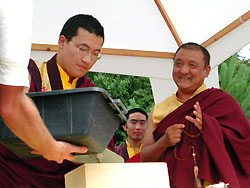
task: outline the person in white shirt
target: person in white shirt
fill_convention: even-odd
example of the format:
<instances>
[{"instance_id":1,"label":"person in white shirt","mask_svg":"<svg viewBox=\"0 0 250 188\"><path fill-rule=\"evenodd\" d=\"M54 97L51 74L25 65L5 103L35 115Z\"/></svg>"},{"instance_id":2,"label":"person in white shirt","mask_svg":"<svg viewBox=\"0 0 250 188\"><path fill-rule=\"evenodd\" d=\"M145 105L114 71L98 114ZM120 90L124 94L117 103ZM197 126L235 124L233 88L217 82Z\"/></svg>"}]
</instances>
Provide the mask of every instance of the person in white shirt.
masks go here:
<instances>
[{"instance_id":1,"label":"person in white shirt","mask_svg":"<svg viewBox=\"0 0 250 188\"><path fill-rule=\"evenodd\" d=\"M0 0L0 81L0 114L4 122L13 133L21 139L28 145L33 148L35 153L40 153L44 158L61 163L65 160L73 160L75 156L71 153L87 153L87 148L77 146L64 142L56 141L49 132L42 120L37 109L28 97L24 94L24 88L29 86L28 73L27 65L29 61L31 46L32 20L32 0L18 1L20 0Z\"/></svg>"}]
</instances>

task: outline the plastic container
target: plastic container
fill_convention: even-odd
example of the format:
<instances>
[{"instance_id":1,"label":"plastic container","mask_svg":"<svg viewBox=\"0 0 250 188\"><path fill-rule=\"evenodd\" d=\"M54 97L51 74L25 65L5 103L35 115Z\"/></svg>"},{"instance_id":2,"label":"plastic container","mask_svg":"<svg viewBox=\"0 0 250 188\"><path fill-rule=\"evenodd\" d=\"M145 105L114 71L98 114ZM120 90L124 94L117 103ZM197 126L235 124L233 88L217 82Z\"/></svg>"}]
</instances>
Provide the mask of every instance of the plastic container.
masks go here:
<instances>
[{"instance_id":1,"label":"plastic container","mask_svg":"<svg viewBox=\"0 0 250 188\"><path fill-rule=\"evenodd\" d=\"M91 87L93 88L80 88L69 90L59 90L47 92L40 92L28 93L27 95L32 98L37 107L44 122L55 139L72 143L78 145L88 146L88 154L95 154L103 152L109 143L120 123L127 120L123 113L126 113L126 109L121 102L120 105L124 108L121 110L110 96L107 91L101 88ZM30 154L31 149L10 131L6 125L3 122L0 118L0 142L17 155L24 158L38 156Z\"/></svg>"}]
</instances>

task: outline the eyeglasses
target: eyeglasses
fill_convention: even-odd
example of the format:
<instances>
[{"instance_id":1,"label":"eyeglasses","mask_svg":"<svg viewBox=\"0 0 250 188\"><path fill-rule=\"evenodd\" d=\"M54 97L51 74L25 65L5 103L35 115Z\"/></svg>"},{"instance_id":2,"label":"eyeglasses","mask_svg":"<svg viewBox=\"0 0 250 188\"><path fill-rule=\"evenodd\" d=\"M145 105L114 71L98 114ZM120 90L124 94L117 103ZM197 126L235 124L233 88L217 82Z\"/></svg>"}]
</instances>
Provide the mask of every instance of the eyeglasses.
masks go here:
<instances>
[{"instance_id":1,"label":"eyeglasses","mask_svg":"<svg viewBox=\"0 0 250 188\"><path fill-rule=\"evenodd\" d=\"M84 56L89 55L87 54L91 53L91 59L97 60L101 59L101 55L100 51L98 51L96 50L91 52L89 49L88 45L84 44L77 44L72 41L71 41L78 50L79 55Z\"/></svg>"}]
</instances>

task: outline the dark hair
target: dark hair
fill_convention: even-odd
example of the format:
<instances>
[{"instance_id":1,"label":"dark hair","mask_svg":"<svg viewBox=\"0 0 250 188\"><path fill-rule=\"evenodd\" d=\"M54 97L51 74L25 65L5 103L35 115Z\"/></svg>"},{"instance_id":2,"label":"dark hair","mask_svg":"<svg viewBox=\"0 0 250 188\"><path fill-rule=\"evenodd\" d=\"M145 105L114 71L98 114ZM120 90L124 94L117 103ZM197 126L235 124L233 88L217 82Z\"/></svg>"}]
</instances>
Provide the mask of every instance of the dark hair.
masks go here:
<instances>
[{"instance_id":1,"label":"dark hair","mask_svg":"<svg viewBox=\"0 0 250 188\"><path fill-rule=\"evenodd\" d=\"M190 42L188 43L182 44L177 50L174 56L174 60L176 56L176 55L179 51L180 49L184 49L197 50L202 52L204 56L205 66L206 67L210 65L210 55L207 49L200 45L196 43Z\"/></svg>"},{"instance_id":2,"label":"dark hair","mask_svg":"<svg viewBox=\"0 0 250 188\"><path fill-rule=\"evenodd\" d=\"M142 114L146 116L146 119L148 119L148 114L143 110L139 108L132 108L134 109L130 109L127 113L126 115L125 113L126 118L128 119L130 114L136 113L137 112Z\"/></svg>"},{"instance_id":3,"label":"dark hair","mask_svg":"<svg viewBox=\"0 0 250 188\"><path fill-rule=\"evenodd\" d=\"M91 33L93 33L97 36L101 36L103 39L104 42L104 29L103 27L98 20L91 15L79 14L68 19L64 25L60 33L60 37L62 35L64 35L68 41L72 41L71 40L75 35L76 37L78 33L77 33L79 28L82 28L86 30Z\"/></svg>"}]
</instances>

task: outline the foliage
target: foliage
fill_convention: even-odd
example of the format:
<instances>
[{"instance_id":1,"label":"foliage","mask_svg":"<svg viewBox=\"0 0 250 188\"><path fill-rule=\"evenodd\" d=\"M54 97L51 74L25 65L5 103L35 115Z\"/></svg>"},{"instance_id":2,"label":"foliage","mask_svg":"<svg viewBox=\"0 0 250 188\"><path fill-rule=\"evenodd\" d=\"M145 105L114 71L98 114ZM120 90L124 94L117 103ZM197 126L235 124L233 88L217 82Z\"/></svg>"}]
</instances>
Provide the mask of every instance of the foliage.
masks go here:
<instances>
[{"instance_id":1,"label":"foliage","mask_svg":"<svg viewBox=\"0 0 250 188\"><path fill-rule=\"evenodd\" d=\"M154 101L150 82L148 78L142 77L124 75L93 72L89 72L85 75L98 87L103 88L110 94L113 99L120 99L128 110L136 107L140 108L144 110L149 114L154 104ZM123 131L122 125L120 125L114 136L115 144L118 145L122 142L127 138L126 132Z\"/></svg>"},{"instance_id":2,"label":"foliage","mask_svg":"<svg viewBox=\"0 0 250 188\"><path fill-rule=\"evenodd\" d=\"M229 58L219 65L219 74L220 88L228 93L234 97L237 102L238 102L248 118L249 120L250 118L250 67L249 60L244 60L244 61L239 59L237 54L235 54Z\"/></svg>"},{"instance_id":3,"label":"foliage","mask_svg":"<svg viewBox=\"0 0 250 188\"><path fill-rule=\"evenodd\" d=\"M151 86L149 79L144 77L131 76L125 75L113 74L94 72L89 72L85 75L98 87L103 88L107 90L111 95L112 99L117 99L117 98L121 99L123 103L127 108L128 110L132 108L137 107L144 109L147 113L149 113L154 104L154 103Z\"/></svg>"}]
</instances>

